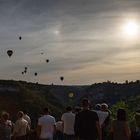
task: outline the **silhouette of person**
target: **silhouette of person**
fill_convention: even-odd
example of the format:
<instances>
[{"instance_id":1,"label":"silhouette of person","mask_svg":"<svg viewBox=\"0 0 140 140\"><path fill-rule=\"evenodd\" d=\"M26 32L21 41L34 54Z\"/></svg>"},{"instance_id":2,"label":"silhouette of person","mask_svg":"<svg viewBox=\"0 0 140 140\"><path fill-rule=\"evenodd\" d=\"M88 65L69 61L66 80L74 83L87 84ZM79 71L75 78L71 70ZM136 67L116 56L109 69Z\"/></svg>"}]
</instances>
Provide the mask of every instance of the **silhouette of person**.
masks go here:
<instances>
[{"instance_id":1,"label":"silhouette of person","mask_svg":"<svg viewBox=\"0 0 140 140\"><path fill-rule=\"evenodd\" d=\"M76 137L78 137L78 139L83 140L97 140L97 139L101 140L101 131L99 123L99 119L97 113L94 111L92 111L89 109L90 105L89 100L85 98L85 99L82 100L82 102L83 110L77 114L76 113L75 122L74 128Z\"/></svg>"}]
</instances>

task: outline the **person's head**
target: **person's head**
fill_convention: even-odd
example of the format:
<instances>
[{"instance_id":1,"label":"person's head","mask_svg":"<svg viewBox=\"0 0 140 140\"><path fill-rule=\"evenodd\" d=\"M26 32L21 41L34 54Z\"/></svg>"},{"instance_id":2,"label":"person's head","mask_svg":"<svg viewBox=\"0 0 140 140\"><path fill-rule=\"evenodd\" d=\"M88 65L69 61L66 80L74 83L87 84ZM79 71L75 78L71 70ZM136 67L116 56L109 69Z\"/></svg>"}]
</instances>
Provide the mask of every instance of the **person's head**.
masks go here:
<instances>
[{"instance_id":1,"label":"person's head","mask_svg":"<svg viewBox=\"0 0 140 140\"><path fill-rule=\"evenodd\" d=\"M6 121L7 120L9 119L9 113L5 112L2 112L2 116L1 114L2 119Z\"/></svg>"},{"instance_id":2,"label":"person's head","mask_svg":"<svg viewBox=\"0 0 140 140\"><path fill-rule=\"evenodd\" d=\"M117 114L117 120L122 121L126 121L126 113L125 109L118 109Z\"/></svg>"},{"instance_id":3,"label":"person's head","mask_svg":"<svg viewBox=\"0 0 140 140\"><path fill-rule=\"evenodd\" d=\"M49 112L48 106L47 108L46 106L43 110L44 115L45 114L48 114Z\"/></svg>"},{"instance_id":4,"label":"person's head","mask_svg":"<svg viewBox=\"0 0 140 140\"><path fill-rule=\"evenodd\" d=\"M66 109L67 112L72 111L72 107L71 106L67 106Z\"/></svg>"},{"instance_id":5,"label":"person's head","mask_svg":"<svg viewBox=\"0 0 140 140\"><path fill-rule=\"evenodd\" d=\"M22 118L24 114L23 111L19 111L17 114L18 119L19 118Z\"/></svg>"},{"instance_id":6,"label":"person's head","mask_svg":"<svg viewBox=\"0 0 140 140\"><path fill-rule=\"evenodd\" d=\"M86 98L85 97L82 101L82 104L83 108L89 108L90 104L89 100Z\"/></svg>"},{"instance_id":7,"label":"person's head","mask_svg":"<svg viewBox=\"0 0 140 140\"><path fill-rule=\"evenodd\" d=\"M76 113L80 112L81 111L81 107L79 106L75 106L74 111Z\"/></svg>"},{"instance_id":8,"label":"person's head","mask_svg":"<svg viewBox=\"0 0 140 140\"><path fill-rule=\"evenodd\" d=\"M27 114L27 110L23 110L23 113L26 114Z\"/></svg>"},{"instance_id":9,"label":"person's head","mask_svg":"<svg viewBox=\"0 0 140 140\"><path fill-rule=\"evenodd\" d=\"M102 103L101 106L101 110L103 111L107 111L108 109L108 105L106 103Z\"/></svg>"},{"instance_id":10,"label":"person's head","mask_svg":"<svg viewBox=\"0 0 140 140\"><path fill-rule=\"evenodd\" d=\"M101 110L101 104L96 104L95 107L96 110Z\"/></svg>"}]
</instances>

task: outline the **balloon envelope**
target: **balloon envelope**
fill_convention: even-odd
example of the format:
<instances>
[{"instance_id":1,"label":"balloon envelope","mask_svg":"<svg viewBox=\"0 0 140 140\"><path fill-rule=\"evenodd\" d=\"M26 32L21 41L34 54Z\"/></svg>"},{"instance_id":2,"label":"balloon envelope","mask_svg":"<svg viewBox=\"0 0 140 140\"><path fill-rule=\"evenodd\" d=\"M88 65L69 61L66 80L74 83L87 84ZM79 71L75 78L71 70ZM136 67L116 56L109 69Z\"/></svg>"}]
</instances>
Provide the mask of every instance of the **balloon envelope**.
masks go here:
<instances>
[{"instance_id":1,"label":"balloon envelope","mask_svg":"<svg viewBox=\"0 0 140 140\"><path fill-rule=\"evenodd\" d=\"M37 76L37 73L34 73L35 76Z\"/></svg>"},{"instance_id":2,"label":"balloon envelope","mask_svg":"<svg viewBox=\"0 0 140 140\"><path fill-rule=\"evenodd\" d=\"M13 51L12 50L8 50L7 53L9 57L11 57L13 53Z\"/></svg>"},{"instance_id":3,"label":"balloon envelope","mask_svg":"<svg viewBox=\"0 0 140 140\"><path fill-rule=\"evenodd\" d=\"M61 75L60 80L63 81L64 79L63 75L62 77Z\"/></svg>"},{"instance_id":4,"label":"balloon envelope","mask_svg":"<svg viewBox=\"0 0 140 140\"><path fill-rule=\"evenodd\" d=\"M46 59L47 64L49 61L49 59Z\"/></svg>"},{"instance_id":5,"label":"balloon envelope","mask_svg":"<svg viewBox=\"0 0 140 140\"><path fill-rule=\"evenodd\" d=\"M19 39L20 40L23 38L20 36Z\"/></svg>"}]
</instances>

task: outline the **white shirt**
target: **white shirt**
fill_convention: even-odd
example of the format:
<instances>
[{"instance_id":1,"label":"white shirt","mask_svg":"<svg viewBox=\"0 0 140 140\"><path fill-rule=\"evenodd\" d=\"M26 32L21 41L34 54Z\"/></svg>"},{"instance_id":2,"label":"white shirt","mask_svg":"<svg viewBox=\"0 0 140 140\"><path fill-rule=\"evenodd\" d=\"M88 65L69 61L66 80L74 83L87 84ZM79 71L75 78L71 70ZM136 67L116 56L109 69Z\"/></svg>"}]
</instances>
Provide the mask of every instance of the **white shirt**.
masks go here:
<instances>
[{"instance_id":1,"label":"white shirt","mask_svg":"<svg viewBox=\"0 0 140 140\"><path fill-rule=\"evenodd\" d=\"M64 124L64 128L63 133L70 135L74 135L74 126L75 118L75 114L71 112L66 112L68 113L64 113L61 118L61 120L62 120Z\"/></svg>"},{"instance_id":2,"label":"white shirt","mask_svg":"<svg viewBox=\"0 0 140 140\"><path fill-rule=\"evenodd\" d=\"M23 118L21 118L17 120L15 124L14 131L13 129L13 134L16 134L18 136L23 136L27 134L27 130L28 132L30 128L28 122Z\"/></svg>"},{"instance_id":3,"label":"white shirt","mask_svg":"<svg viewBox=\"0 0 140 140\"><path fill-rule=\"evenodd\" d=\"M40 138L52 138L53 137L54 127L54 126L56 122L54 117L50 115L45 115L41 117L38 119L38 125L41 126L41 131Z\"/></svg>"},{"instance_id":4,"label":"white shirt","mask_svg":"<svg viewBox=\"0 0 140 140\"><path fill-rule=\"evenodd\" d=\"M31 121L30 117L26 114L22 117L29 123L29 126L31 126Z\"/></svg>"},{"instance_id":5,"label":"white shirt","mask_svg":"<svg viewBox=\"0 0 140 140\"><path fill-rule=\"evenodd\" d=\"M101 127L102 126L106 118L108 117L109 113L108 112L100 111L101 110L97 111L99 110L94 110L97 114L99 119L99 123Z\"/></svg>"}]
</instances>

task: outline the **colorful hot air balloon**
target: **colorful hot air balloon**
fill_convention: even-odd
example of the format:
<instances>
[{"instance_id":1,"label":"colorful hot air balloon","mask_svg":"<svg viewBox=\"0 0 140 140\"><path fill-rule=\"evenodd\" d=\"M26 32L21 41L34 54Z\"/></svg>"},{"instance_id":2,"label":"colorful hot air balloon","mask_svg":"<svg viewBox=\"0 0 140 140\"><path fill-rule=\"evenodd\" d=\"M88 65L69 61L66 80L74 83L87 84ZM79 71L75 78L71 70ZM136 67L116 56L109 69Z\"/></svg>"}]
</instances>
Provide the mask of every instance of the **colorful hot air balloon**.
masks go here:
<instances>
[{"instance_id":1,"label":"colorful hot air balloon","mask_svg":"<svg viewBox=\"0 0 140 140\"><path fill-rule=\"evenodd\" d=\"M62 77L61 75L60 80L63 81L64 79L63 75Z\"/></svg>"},{"instance_id":2,"label":"colorful hot air balloon","mask_svg":"<svg viewBox=\"0 0 140 140\"><path fill-rule=\"evenodd\" d=\"M11 57L13 53L13 51L12 50L8 50L7 53L9 57Z\"/></svg>"}]
</instances>

